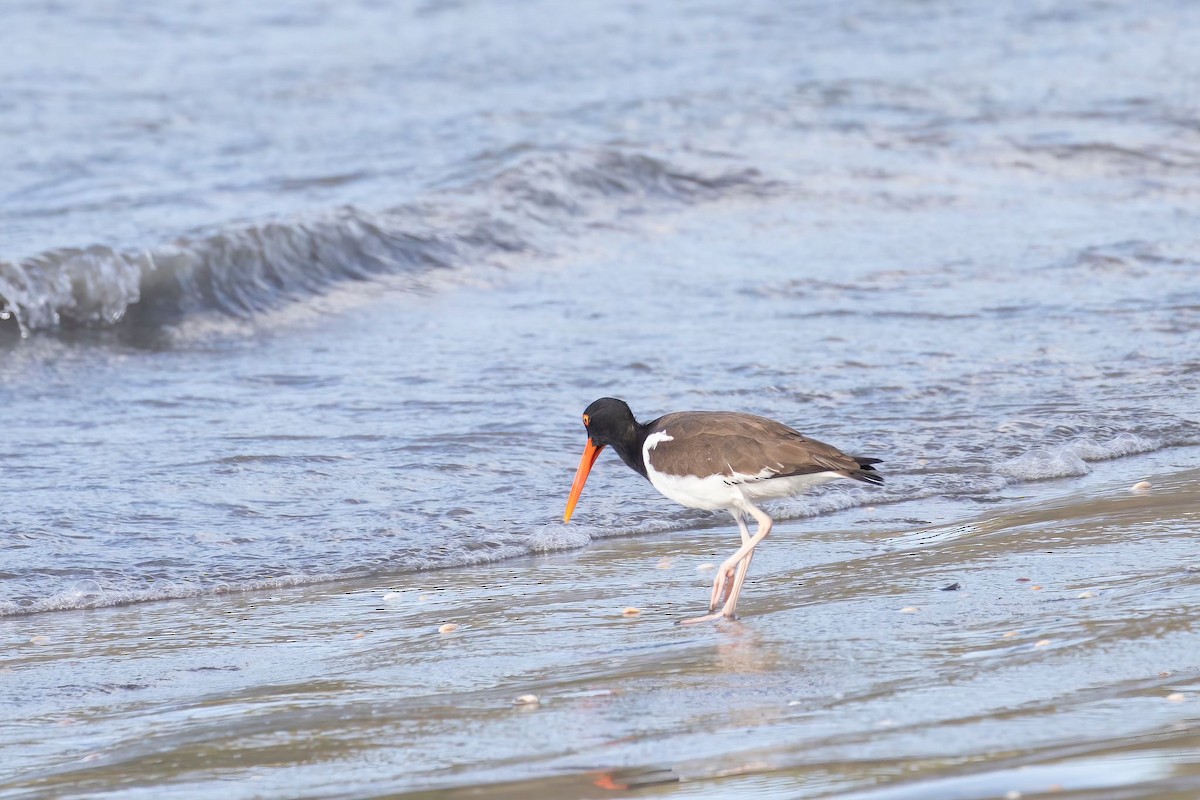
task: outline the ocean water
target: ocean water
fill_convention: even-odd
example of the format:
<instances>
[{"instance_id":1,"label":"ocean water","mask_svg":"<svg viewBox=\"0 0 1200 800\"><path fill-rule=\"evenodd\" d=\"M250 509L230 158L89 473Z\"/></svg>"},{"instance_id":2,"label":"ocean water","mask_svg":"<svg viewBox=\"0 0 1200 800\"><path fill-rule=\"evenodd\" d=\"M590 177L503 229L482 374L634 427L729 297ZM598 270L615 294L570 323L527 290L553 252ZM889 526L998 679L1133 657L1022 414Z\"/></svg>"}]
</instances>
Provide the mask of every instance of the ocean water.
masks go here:
<instances>
[{"instance_id":1,"label":"ocean water","mask_svg":"<svg viewBox=\"0 0 1200 800\"><path fill-rule=\"evenodd\" d=\"M0 524L0 615L15 615L421 571L585 546L599 538L728 525L726 518L675 508L612 458L601 461L571 526L559 521L583 435L578 413L599 395L624 396L643 419L686 408L745 410L772 416L847 450L884 459L884 488L833 487L777 506L781 519L886 505L897 518L960 515L1091 471L1095 462L1200 445L1200 66L1189 31L1200 30L1200 7L1177 0L1127 6L1098 3L686 3L194 3L57 5L26 1L0 8L0 453L5 501Z\"/></svg>"}]
</instances>

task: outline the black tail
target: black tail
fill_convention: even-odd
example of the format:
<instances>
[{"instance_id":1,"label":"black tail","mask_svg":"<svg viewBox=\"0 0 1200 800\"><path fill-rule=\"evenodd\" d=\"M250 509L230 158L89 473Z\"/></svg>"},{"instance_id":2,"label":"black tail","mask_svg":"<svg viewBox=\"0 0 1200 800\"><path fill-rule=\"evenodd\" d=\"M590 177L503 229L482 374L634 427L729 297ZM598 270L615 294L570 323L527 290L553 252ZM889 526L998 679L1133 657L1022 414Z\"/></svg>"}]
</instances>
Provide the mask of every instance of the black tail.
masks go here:
<instances>
[{"instance_id":1,"label":"black tail","mask_svg":"<svg viewBox=\"0 0 1200 800\"><path fill-rule=\"evenodd\" d=\"M880 486L884 481L883 476L878 474L873 465L878 463L882 463L882 459L858 457L852 457L857 463L859 468L849 472L849 477L865 482Z\"/></svg>"}]
</instances>

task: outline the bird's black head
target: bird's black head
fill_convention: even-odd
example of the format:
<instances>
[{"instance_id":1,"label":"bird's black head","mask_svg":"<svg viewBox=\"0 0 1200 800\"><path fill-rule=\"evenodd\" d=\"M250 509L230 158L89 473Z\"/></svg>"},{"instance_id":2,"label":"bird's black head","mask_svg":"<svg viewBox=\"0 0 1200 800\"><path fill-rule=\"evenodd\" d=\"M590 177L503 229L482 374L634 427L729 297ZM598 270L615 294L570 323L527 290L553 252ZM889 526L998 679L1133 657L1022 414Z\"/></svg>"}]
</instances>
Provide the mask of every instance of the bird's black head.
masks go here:
<instances>
[{"instance_id":1,"label":"bird's black head","mask_svg":"<svg viewBox=\"0 0 1200 800\"><path fill-rule=\"evenodd\" d=\"M582 416L588 437L571 489L563 519L569 521L594 463L602 450L611 445L625 463L644 477L648 475L640 454L648 426L640 426L636 421L630 408L624 401L613 398L602 398L588 405Z\"/></svg>"},{"instance_id":2,"label":"bird's black head","mask_svg":"<svg viewBox=\"0 0 1200 800\"><path fill-rule=\"evenodd\" d=\"M600 447L628 442L635 436L637 424L631 409L623 400L606 397L595 401L588 406L583 413L583 421L589 437L595 446Z\"/></svg>"}]
</instances>

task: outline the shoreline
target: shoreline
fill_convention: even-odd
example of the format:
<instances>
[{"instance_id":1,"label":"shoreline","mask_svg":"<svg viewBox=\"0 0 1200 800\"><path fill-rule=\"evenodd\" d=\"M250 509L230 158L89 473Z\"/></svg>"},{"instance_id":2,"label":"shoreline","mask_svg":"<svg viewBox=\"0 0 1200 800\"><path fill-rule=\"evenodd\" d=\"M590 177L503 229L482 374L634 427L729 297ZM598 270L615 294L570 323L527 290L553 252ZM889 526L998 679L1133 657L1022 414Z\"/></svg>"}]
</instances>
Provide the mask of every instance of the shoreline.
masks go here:
<instances>
[{"instance_id":1,"label":"shoreline","mask_svg":"<svg viewBox=\"0 0 1200 800\"><path fill-rule=\"evenodd\" d=\"M935 784L963 798L1128 784L1132 778L1093 763L1101 752L1140 753L1138 780L1200 789L1200 770L1175 751L1195 741L1200 665L1192 633L1200 597L1200 567L1192 547L1200 466L1157 473L1145 494L1128 491L1146 464L1123 458L1041 500L996 503L980 515L888 530L867 530L850 514L780 523L755 560L737 621L698 626L671 624L701 609L712 574L696 568L719 560L734 543L722 528L600 540L581 550L418 574L420 586L373 579L2 619L0 629L12 646L0 664L0 684L15 715L0 727L0 796L155 796L466 797L485 788L491 797L614 796L614 792L735 792L740 796L920 797ZM916 502L921 516L937 517L937 504Z\"/></svg>"},{"instance_id":2,"label":"shoreline","mask_svg":"<svg viewBox=\"0 0 1200 800\"><path fill-rule=\"evenodd\" d=\"M0 622L48 613L90 611L151 603L172 602L333 585L386 582L399 584L412 578L446 571L484 569L524 560L574 553L607 541L641 540L655 537L665 538L691 531L709 531L719 538L732 525L722 511L700 524L647 531L636 530L611 533L596 530L584 522L575 522L541 538L557 542L547 549L510 555L479 563L453 564L361 575L288 574L253 578L235 586L223 588L205 587L161 588L134 595L125 590L106 590L96 584L97 589L107 602L95 604L70 604L77 593L73 588L39 599L30 606L12 610L13 602L0 602ZM775 523L798 524L815 530L840 529L854 524L875 528L874 534L887 536L897 529L923 523L931 525L960 518L965 508L961 502L948 502L941 496L887 498L845 505L836 499L826 508L790 514L776 504ZM1164 447L1158 450L1091 462L1090 471L1083 475L1069 475L1010 482L1003 491L978 499L988 504L1030 501L1034 498L1055 499L1066 482L1078 492L1109 479L1109 465L1132 458L1152 469L1161 469L1182 452L1188 462L1200 462L1200 444L1183 444ZM929 521L909 515L890 515L888 511L913 504L920 505ZM679 511L663 500L663 517ZM661 500L655 491L645 488L645 494ZM562 545L562 540L578 537L578 541ZM729 536L731 553L737 537ZM82 579L77 583L96 583L91 579Z\"/></svg>"}]
</instances>

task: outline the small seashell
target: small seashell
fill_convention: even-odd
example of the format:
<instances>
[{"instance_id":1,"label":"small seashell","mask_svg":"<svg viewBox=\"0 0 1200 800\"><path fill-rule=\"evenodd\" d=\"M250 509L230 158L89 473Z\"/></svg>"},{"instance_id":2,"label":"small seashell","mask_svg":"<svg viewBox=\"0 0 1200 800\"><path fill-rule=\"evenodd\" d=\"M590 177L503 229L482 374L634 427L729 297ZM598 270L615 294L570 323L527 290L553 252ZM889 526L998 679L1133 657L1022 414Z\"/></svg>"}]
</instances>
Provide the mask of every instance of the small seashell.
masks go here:
<instances>
[{"instance_id":1,"label":"small seashell","mask_svg":"<svg viewBox=\"0 0 1200 800\"><path fill-rule=\"evenodd\" d=\"M634 607L626 607L622 612L622 616L627 617L638 617L641 613L641 609Z\"/></svg>"},{"instance_id":2,"label":"small seashell","mask_svg":"<svg viewBox=\"0 0 1200 800\"><path fill-rule=\"evenodd\" d=\"M703 563L696 567L697 571L704 572L711 571L716 569L716 565L711 563Z\"/></svg>"},{"instance_id":3,"label":"small seashell","mask_svg":"<svg viewBox=\"0 0 1200 800\"><path fill-rule=\"evenodd\" d=\"M1092 591L1084 591L1078 595L1078 599L1089 599L1095 597L1096 593Z\"/></svg>"},{"instance_id":4,"label":"small seashell","mask_svg":"<svg viewBox=\"0 0 1200 800\"><path fill-rule=\"evenodd\" d=\"M359 632L355 634L352 638L357 639L361 639L365 637L365 635L363 632Z\"/></svg>"},{"instance_id":5,"label":"small seashell","mask_svg":"<svg viewBox=\"0 0 1200 800\"><path fill-rule=\"evenodd\" d=\"M1041 591L1043 587L1039 585L1035 585L1031 587L1030 587L1032 591Z\"/></svg>"},{"instance_id":6,"label":"small seashell","mask_svg":"<svg viewBox=\"0 0 1200 800\"><path fill-rule=\"evenodd\" d=\"M1149 482L1144 480L1136 483L1129 490L1136 493L1145 492L1151 489L1153 485Z\"/></svg>"},{"instance_id":7,"label":"small seashell","mask_svg":"<svg viewBox=\"0 0 1200 800\"><path fill-rule=\"evenodd\" d=\"M519 706L534 706L540 704L540 698L534 694L524 694L514 699L512 704Z\"/></svg>"},{"instance_id":8,"label":"small seashell","mask_svg":"<svg viewBox=\"0 0 1200 800\"><path fill-rule=\"evenodd\" d=\"M42 635L35 635L29 639L29 642L35 644L44 644L50 641L49 637Z\"/></svg>"},{"instance_id":9,"label":"small seashell","mask_svg":"<svg viewBox=\"0 0 1200 800\"><path fill-rule=\"evenodd\" d=\"M1175 703L1180 703L1185 702L1187 698L1185 694L1181 693L1173 693L1165 697L1167 701Z\"/></svg>"},{"instance_id":10,"label":"small seashell","mask_svg":"<svg viewBox=\"0 0 1200 800\"><path fill-rule=\"evenodd\" d=\"M1009 790L1004 796L1005 800L1019 800L1023 796L1021 792L1016 790Z\"/></svg>"},{"instance_id":11,"label":"small seashell","mask_svg":"<svg viewBox=\"0 0 1200 800\"><path fill-rule=\"evenodd\" d=\"M670 557L662 557L656 565L656 569L663 570L670 569L673 565L674 559Z\"/></svg>"},{"instance_id":12,"label":"small seashell","mask_svg":"<svg viewBox=\"0 0 1200 800\"><path fill-rule=\"evenodd\" d=\"M438 628L439 633L446 634L451 633L457 630L459 626L454 623L445 623Z\"/></svg>"},{"instance_id":13,"label":"small seashell","mask_svg":"<svg viewBox=\"0 0 1200 800\"><path fill-rule=\"evenodd\" d=\"M1048 639L1043 639L1038 641L1034 645L1035 648L1040 648L1048 646L1053 642Z\"/></svg>"},{"instance_id":14,"label":"small seashell","mask_svg":"<svg viewBox=\"0 0 1200 800\"><path fill-rule=\"evenodd\" d=\"M900 609L900 613L907 613L905 614L917 613L919 610L919 608L914 606L909 606L904 608Z\"/></svg>"},{"instance_id":15,"label":"small seashell","mask_svg":"<svg viewBox=\"0 0 1200 800\"><path fill-rule=\"evenodd\" d=\"M385 601L389 601L398 599L402 597L402 593L393 591L384 594L382 598Z\"/></svg>"},{"instance_id":16,"label":"small seashell","mask_svg":"<svg viewBox=\"0 0 1200 800\"><path fill-rule=\"evenodd\" d=\"M1019 635L1019 631L1009 631L1002 634L1002 638L1011 638L1015 637Z\"/></svg>"},{"instance_id":17,"label":"small seashell","mask_svg":"<svg viewBox=\"0 0 1200 800\"><path fill-rule=\"evenodd\" d=\"M1031 582L1031 579L1027 577L1021 577L1015 580L1017 580L1017 582Z\"/></svg>"}]
</instances>

